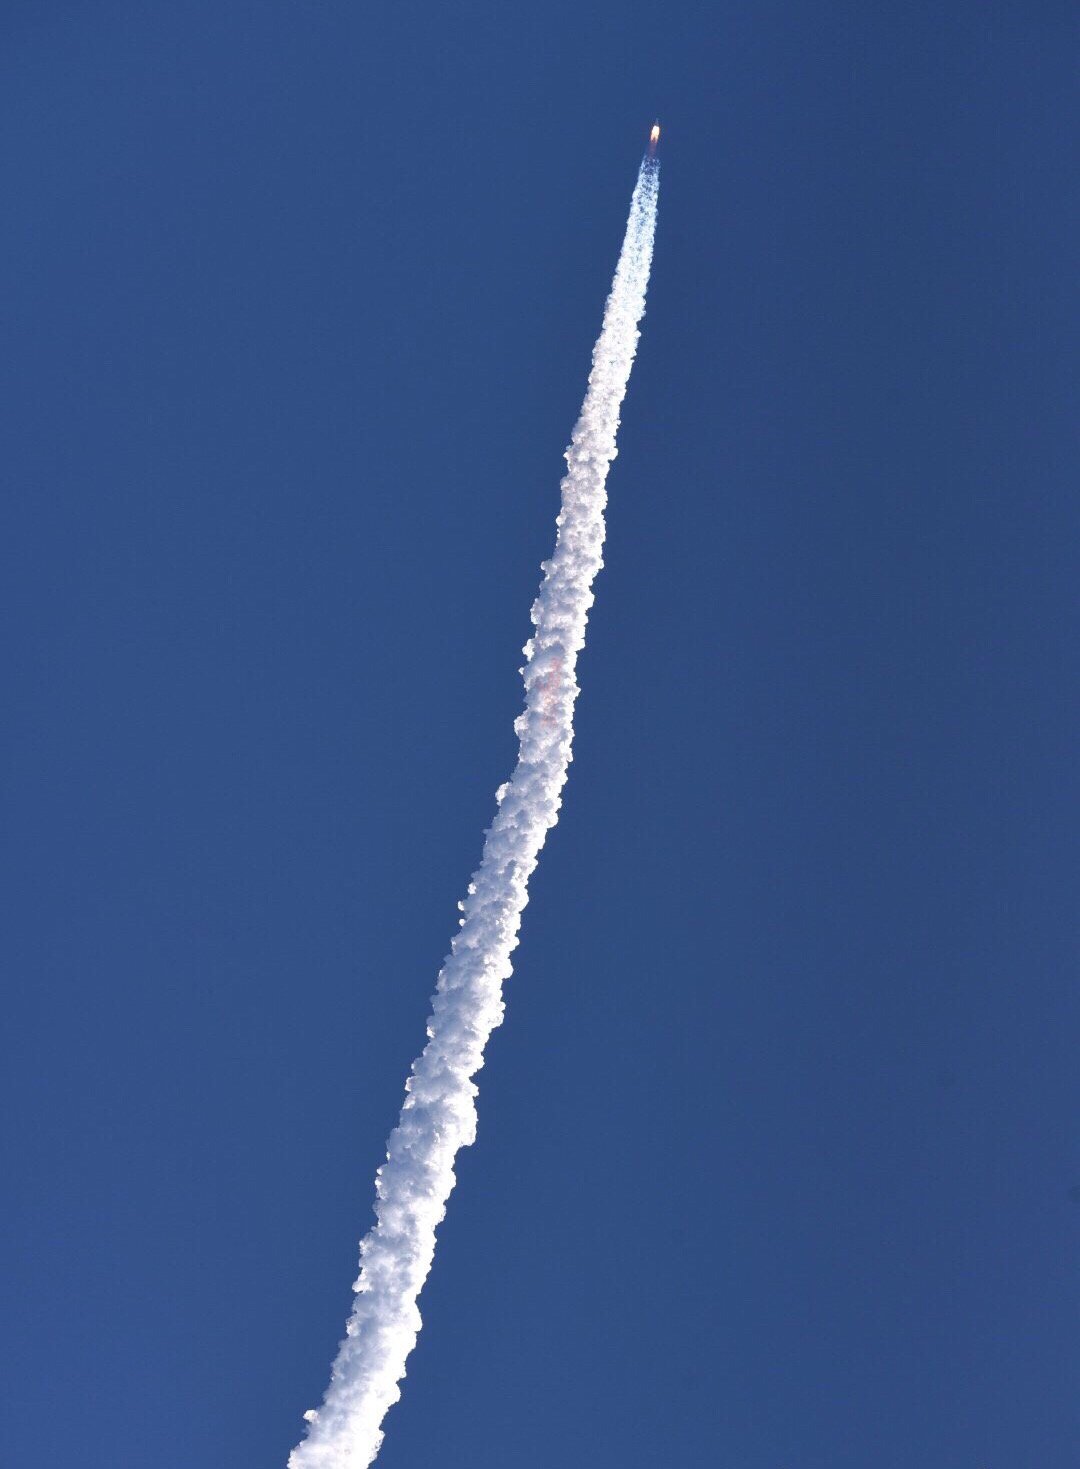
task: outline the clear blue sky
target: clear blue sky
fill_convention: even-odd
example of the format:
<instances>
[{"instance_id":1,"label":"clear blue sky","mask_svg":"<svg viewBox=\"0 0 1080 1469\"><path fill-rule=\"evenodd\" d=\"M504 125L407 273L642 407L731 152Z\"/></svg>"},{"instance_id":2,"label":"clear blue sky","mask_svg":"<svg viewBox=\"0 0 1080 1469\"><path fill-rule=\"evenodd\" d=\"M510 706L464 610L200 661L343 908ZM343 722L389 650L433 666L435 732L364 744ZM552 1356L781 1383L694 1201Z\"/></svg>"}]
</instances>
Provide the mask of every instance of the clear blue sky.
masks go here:
<instances>
[{"instance_id":1,"label":"clear blue sky","mask_svg":"<svg viewBox=\"0 0 1080 1469\"><path fill-rule=\"evenodd\" d=\"M559 477L648 124L664 121L661 217L652 293L613 476L609 548L583 663L577 749L563 816L536 875L506 1017L482 1074L480 1143L463 1157L402 1402L389 1417L383 1469L656 1469L1075 1469L1078 1435L1078 726L1075 9L1066 3L452 4L197 0L183 6L7 0L0 23L0 176L3 182L2 815L3 1462L31 1469L279 1469L327 1380L382 1151L496 788L509 772L528 610L552 536Z\"/></svg>"}]
</instances>

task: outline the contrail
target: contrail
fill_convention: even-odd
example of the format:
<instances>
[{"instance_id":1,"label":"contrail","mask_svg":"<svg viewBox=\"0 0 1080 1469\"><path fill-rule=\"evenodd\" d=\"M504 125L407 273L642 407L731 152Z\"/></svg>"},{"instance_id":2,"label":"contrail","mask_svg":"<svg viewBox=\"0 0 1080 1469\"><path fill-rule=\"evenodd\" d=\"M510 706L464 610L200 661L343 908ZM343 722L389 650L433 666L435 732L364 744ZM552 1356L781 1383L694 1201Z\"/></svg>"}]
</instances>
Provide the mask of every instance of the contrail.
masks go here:
<instances>
[{"instance_id":1,"label":"contrail","mask_svg":"<svg viewBox=\"0 0 1080 1469\"><path fill-rule=\"evenodd\" d=\"M615 454L619 413L634 359L652 259L659 181L654 127L650 149L639 170L620 256L593 356L588 388L566 457L556 544L530 615L536 630L524 649L525 707L514 726L521 743L512 778L497 792L498 809L461 908L460 927L438 978L424 1047L407 1080L405 1101L376 1180L376 1223L361 1243L355 1302L321 1408L307 1412L307 1437L290 1455L288 1469L358 1469L373 1462L382 1441L381 1421L400 1394L399 1383L422 1323L416 1302L433 1260L438 1225L455 1182L454 1165L457 1150L475 1141L477 1088L471 1079L480 1068L487 1039L503 1017L502 983L510 974L529 882L549 830L556 823L571 755L577 657L584 644L593 581L602 564L607 474Z\"/></svg>"}]
</instances>

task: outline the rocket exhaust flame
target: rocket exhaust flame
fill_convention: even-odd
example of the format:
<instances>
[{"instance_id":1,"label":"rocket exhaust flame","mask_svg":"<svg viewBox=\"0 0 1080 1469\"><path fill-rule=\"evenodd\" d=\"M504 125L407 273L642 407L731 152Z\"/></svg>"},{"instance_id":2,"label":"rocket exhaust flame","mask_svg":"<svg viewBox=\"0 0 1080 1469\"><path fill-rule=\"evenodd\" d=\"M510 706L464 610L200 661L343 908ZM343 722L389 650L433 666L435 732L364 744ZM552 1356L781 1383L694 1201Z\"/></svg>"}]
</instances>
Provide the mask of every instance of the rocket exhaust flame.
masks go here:
<instances>
[{"instance_id":1,"label":"rocket exhaust flame","mask_svg":"<svg viewBox=\"0 0 1080 1469\"><path fill-rule=\"evenodd\" d=\"M660 166L651 155L641 163L618 265L593 354L588 390L568 448L555 547L531 613L535 631L524 649L525 706L515 725L521 748L510 781L497 792L498 807L461 909L460 927L438 978L424 1048L407 1079L404 1105L377 1177L376 1223L361 1243L355 1302L321 1408L307 1412L307 1438L290 1454L289 1469L360 1469L374 1461L382 1440L381 1422L394 1401L421 1323L416 1301L432 1264L438 1227L455 1182L454 1163L458 1149L475 1141L477 1088L471 1079L481 1066L488 1037L503 1018L502 983L510 974L529 882L549 830L557 821L571 753L577 657L584 644L594 579L602 564L607 474L614 456L620 412L637 346L652 258Z\"/></svg>"}]
</instances>

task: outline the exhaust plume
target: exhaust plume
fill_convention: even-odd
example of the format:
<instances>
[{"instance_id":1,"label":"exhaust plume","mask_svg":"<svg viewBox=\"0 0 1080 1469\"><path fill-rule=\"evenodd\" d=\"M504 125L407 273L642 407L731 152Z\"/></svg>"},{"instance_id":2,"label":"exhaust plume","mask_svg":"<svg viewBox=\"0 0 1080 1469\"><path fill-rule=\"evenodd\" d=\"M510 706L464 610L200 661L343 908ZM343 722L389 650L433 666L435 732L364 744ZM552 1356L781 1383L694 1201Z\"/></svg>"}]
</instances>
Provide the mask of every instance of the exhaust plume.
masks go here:
<instances>
[{"instance_id":1,"label":"exhaust plume","mask_svg":"<svg viewBox=\"0 0 1080 1469\"><path fill-rule=\"evenodd\" d=\"M377 1172L376 1224L362 1241L355 1302L321 1408L307 1412L307 1437L289 1456L289 1469L360 1469L374 1461L382 1441L381 1421L400 1395L399 1384L422 1322L416 1302L433 1260L437 1230L455 1181L454 1160L459 1149L475 1141L477 1088L471 1079L480 1068L487 1039L503 1017L502 983L510 974L529 882L549 830L557 821L571 753L577 657L584 644L594 578L602 564L607 474L615 454L619 414L636 350L653 250L659 178L659 163L649 155L641 163L618 264L594 351L587 393L568 448L555 547L531 613L535 631L524 650L525 709L514 723L521 745L512 777L497 793L497 811L461 908L463 917L438 979L427 1028L428 1043L413 1065L400 1118L387 1143L387 1161Z\"/></svg>"}]
</instances>

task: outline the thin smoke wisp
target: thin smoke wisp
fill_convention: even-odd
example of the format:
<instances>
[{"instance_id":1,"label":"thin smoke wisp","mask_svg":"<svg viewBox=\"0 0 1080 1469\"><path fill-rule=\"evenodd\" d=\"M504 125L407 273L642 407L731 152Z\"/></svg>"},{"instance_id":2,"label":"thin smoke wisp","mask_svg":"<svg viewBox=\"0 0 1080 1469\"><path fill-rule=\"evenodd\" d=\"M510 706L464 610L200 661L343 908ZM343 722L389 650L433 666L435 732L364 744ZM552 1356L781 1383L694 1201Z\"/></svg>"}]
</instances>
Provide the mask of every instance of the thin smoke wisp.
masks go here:
<instances>
[{"instance_id":1,"label":"thin smoke wisp","mask_svg":"<svg viewBox=\"0 0 1080 1469\"><path fill-rule=\"evenodd\" d=\"M307 1436L289 1455L289 1469L360 1469L374 1461L382 1441L383 1417L400 1395L399 1385L422 1322L416 1302L433 1260L437 1230L455 1182L454 1163L458 1150L476 1140L475 1082L489 1036L503 1018L503 982L510 974L530 878L549 830L557 821L571 754L578 654L583 647L594 579L602 564L607 474L614 458L620 410L635 355L652 259L659 181L659 162L647 155L639 171L619 260L593 355L587 393L568 448L556 543L531 614L535 631L524 649L525 706L515 725L521 747L511 778L497 793L497 811L461 908L460 926L438 978L425 1044L407 1079L404 1105L376 1180L376 1223L360 1244L361 1267L352 1311L322 1406L307 1413Z\"/></svg>"}]
</instances>

